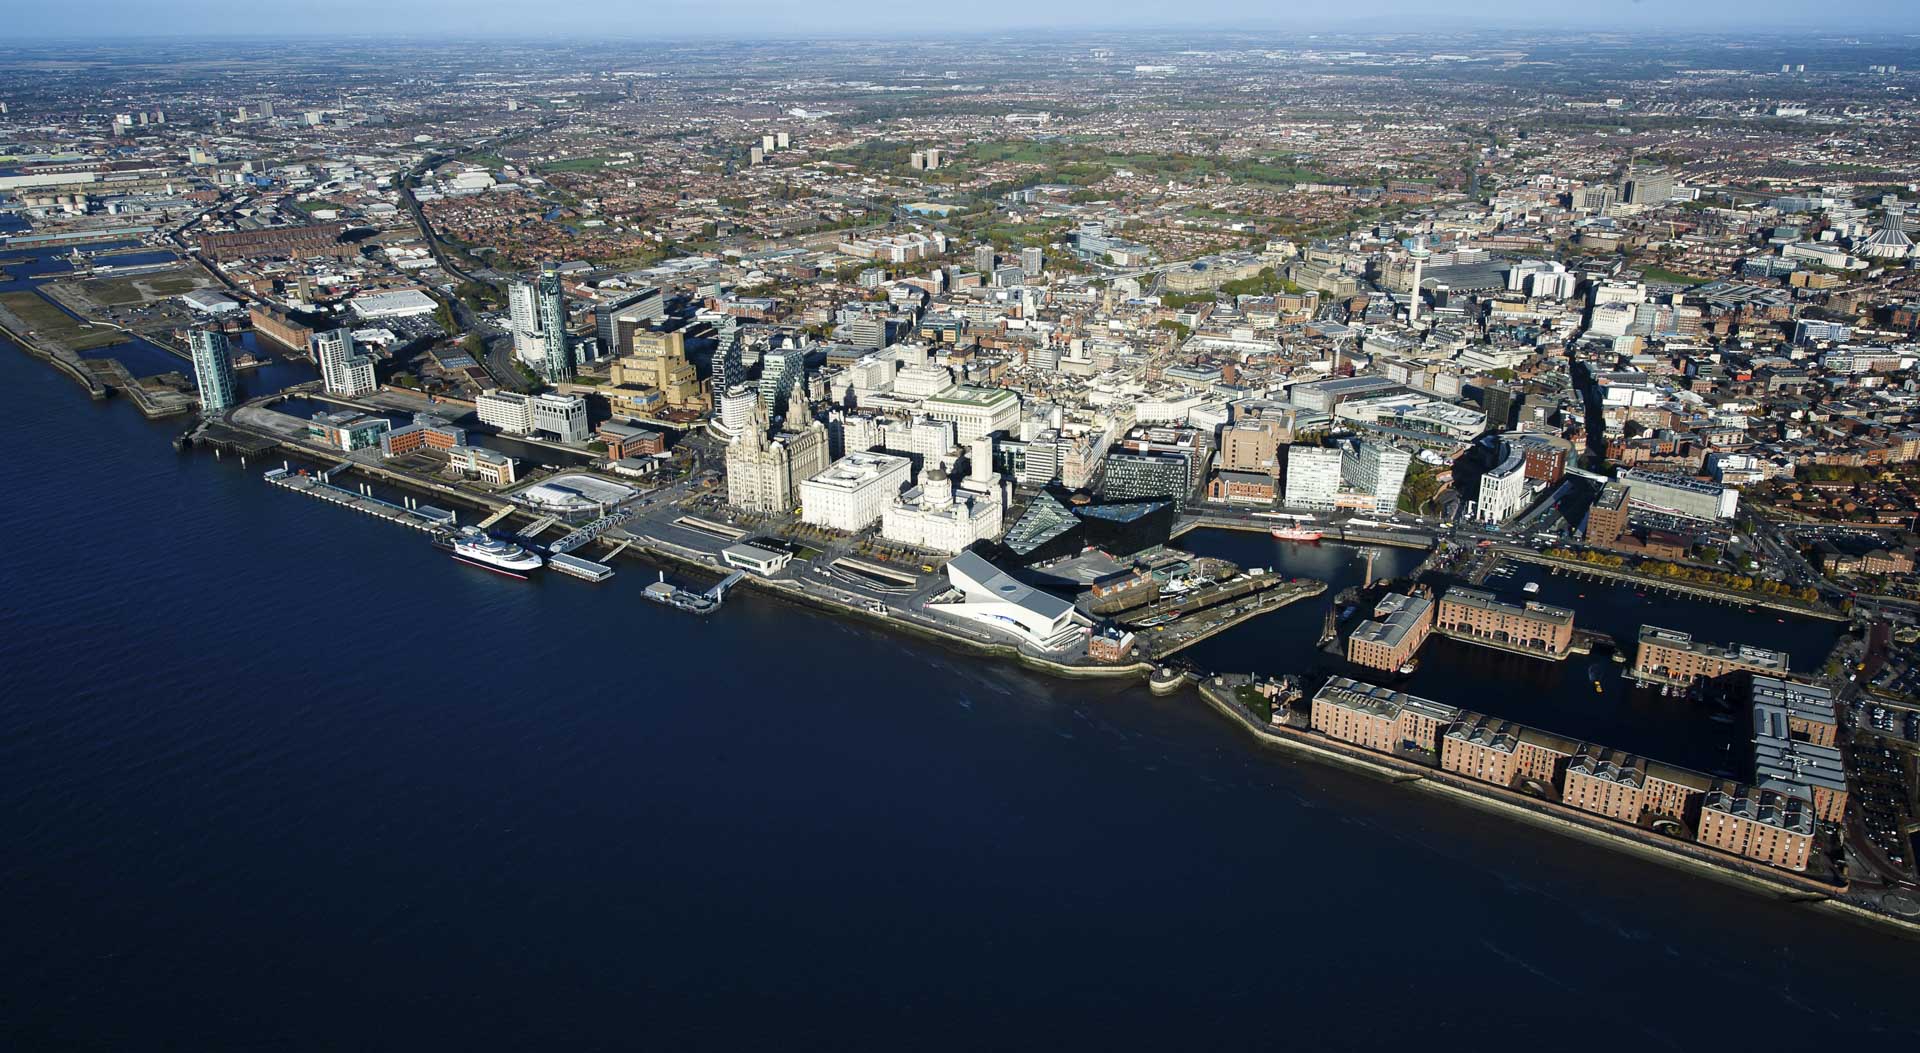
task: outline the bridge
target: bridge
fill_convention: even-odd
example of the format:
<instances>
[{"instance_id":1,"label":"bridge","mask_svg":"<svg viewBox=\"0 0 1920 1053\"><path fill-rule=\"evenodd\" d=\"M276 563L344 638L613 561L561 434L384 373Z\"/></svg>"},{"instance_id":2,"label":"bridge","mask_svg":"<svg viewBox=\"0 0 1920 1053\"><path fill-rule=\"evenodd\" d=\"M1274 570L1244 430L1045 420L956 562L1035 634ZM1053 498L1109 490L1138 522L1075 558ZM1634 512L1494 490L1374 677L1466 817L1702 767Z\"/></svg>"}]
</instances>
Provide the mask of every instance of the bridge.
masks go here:
<instances>
[{"instance_id":1,"label":"bridge","mask_svg":"<svg viewBox=\"0 0 1920 1053\"><path fill-rule=\"evenodd\" d=\"M743 571L736 570L706 591L705 596L717 603L724 601L724 596L728 589L739 581L745 576Z\"/></svg>"},{"instance_id":2,"label":"bridge","mask_svg":"<svg viewBox=\"0 0 1920 1053\"><path fill-rule=\"evenodd\" d=\"M548 550L553 553L566 553L590 542L631 517L631 512L621 511L602 517L582 526L549 545Z\"/></svg>"},{"instance_id":3,"label":"bridge","mask_svg":"<svg viewBox=\"0 0 1920 1053\"><path fill-rule=\"evenodd\" d=\"M560 522L559 517L552 515L547 515L533 522L519 532L519 536L526 538L530 540L535 539L542 533Z\"/></svg>"}]
</instances>

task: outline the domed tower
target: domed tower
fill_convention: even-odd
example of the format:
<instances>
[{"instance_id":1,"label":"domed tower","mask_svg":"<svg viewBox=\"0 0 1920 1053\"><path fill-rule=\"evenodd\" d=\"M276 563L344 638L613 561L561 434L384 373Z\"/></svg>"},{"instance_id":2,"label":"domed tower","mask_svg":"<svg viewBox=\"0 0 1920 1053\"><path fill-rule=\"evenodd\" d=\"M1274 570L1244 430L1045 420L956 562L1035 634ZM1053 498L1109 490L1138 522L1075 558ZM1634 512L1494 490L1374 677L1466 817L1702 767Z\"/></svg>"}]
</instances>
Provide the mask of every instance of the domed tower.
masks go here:
<instances>
[{"instance_id":1,"label":"domed tower","mask_svg":"<svg viewBox=\"0 0 1920 1053\"><path fill-rule=\"evenodd\" d=\"M923 470L920 484L923 506L929 508L945 508L953 503L953 488L951 480L947 472L938 466L932 466Z\"/></svg>"}]
</instances>

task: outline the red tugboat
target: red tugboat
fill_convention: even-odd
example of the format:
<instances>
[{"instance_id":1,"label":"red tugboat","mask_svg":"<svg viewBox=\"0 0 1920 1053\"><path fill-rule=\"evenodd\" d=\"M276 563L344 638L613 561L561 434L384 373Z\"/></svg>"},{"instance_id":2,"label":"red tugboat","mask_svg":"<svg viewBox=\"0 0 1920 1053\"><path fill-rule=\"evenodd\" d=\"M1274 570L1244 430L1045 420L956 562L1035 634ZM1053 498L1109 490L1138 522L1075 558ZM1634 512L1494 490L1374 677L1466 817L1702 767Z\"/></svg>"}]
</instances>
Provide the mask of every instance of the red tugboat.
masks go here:
<instances>
[{"instance_id":1,"label":"red tugboat","mask_svg":"<svg viewBox=\"0 0 1920 1053\"><path fill-rule=\"evenodd\" d=\"M1306 527L1298 526L1272 527L1270 531L1272 537L1278 540L1305 543L1318 543L1324 535L1320 531Z\"/></svg>"}]
</instances>

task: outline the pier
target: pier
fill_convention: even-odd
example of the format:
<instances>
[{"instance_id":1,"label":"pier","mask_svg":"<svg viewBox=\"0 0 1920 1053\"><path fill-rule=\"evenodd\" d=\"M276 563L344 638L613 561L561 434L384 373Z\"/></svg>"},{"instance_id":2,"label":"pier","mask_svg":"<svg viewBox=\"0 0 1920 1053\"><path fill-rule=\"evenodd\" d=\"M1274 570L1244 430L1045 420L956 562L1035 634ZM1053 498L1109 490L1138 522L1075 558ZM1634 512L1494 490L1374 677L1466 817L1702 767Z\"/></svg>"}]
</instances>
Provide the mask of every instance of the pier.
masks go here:
<instances>
[{"instance_id":1,"label":"pier","mask_svg":"<svg viewBox=\"0 0 1920 1053\"><path fill-rule=\"evenodd\" d=\"M350 490L315 476L293 471L288 465L264 472L263 477L270 484L428 533L439 533L455 527L457 518L456 513L431 506L417 505L410 500L408 505L400 505L372 496L370 492Z\"/></svg>"},{"instance_id":2,"label":"pier","mask_svg":"<svg viewBox=\"0 0 1920 1053\"><path fill-rule=\"evenodd\" d=\"M564 553L554 553L548 557L547 565L555 570L585 580L596 582L604 581L614 576L615 570L606 564L587 560Z\"/></svg>"},{"instance_id":3,"label":"pier","mask_svg":"<svg viewBox=\"0 0 1920 1053\"><path fill-rule=\"evenodd\" d=\"M1326 583L1310 578L1282 583L1253 594L1236 603L1225 603L1189 614L1140 634L1141 646L1156 662L1261 615L1324 593L1327 588Z\"/></svg>"}]
</instances>

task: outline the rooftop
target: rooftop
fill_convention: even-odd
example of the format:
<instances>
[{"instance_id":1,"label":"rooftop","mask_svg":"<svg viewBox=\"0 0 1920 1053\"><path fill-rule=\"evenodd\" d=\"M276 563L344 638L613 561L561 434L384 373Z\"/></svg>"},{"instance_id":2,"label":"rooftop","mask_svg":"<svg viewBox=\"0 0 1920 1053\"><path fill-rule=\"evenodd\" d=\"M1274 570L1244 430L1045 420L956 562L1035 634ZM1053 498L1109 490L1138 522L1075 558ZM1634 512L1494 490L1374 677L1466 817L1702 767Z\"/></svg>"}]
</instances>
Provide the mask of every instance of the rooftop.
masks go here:
<instances>
[{"instance_id":1,"label":"rooftop","mask_svg":"<svg viewBox=\"0 0 1920 1053\"><path fill-rule=\"evenodd\" d=\"M1380 644L1389 648L1397 647L1433 606L1427 597L1389 592L1377 605L1374 618L1364 621L1353 630L1352 640Z\"/></svg>"},{"instance_id":2,"label":"rooftop","mask_svg":"<svg viewBox=\"0 0 1920 1053\"><path fill-rule=\"evenodd\" d=\"M1573 610L1528 599L1522 606L1498 600L1493 593L1482 590L1464 587L1452 587L1442 596L1442 601L1497 612L1511 616L1522 617L1559 624L1571 624L1574 618Z\"/></svg>"},{"instance_id":3,"label":"rooftop","mask_svg":"<svg viewBox=\"0 0 1920 1053\"><path fill-rule=\"evenodd\" d=\"M1462 712L1457 708L1378 685L1370 684L1335 675L1314 696L1315 702L1324 701L1337 707L1391 720L1396 719L1403 711L1411 711L1432 719L1451 722Z\"/></svg>"}]
</instances>

